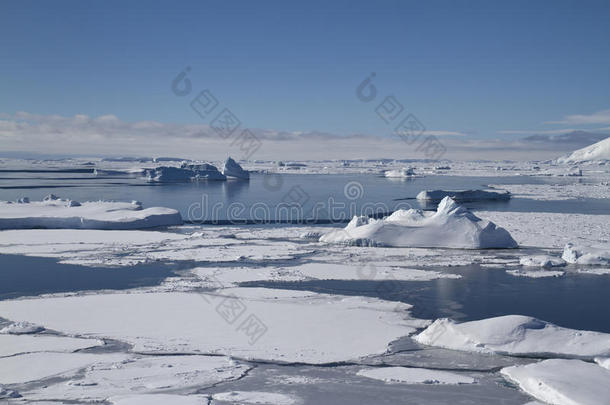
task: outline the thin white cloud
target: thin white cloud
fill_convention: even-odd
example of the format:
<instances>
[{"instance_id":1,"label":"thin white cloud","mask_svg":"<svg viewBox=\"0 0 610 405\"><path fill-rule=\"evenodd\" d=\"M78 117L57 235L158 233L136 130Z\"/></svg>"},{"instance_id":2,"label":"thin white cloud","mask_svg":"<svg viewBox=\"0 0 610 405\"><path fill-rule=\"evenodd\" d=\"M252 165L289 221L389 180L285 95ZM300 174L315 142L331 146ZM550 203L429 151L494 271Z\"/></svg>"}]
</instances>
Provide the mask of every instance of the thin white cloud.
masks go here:
<instances>
[{"instance_id":1,"label":"thin white cloud","mask_svg":"<svg viewBox=\"0 0 610 405\"><path fill-rule=\"evenodd\" d=\"M581 114L569 115L558 121L553 121L545 122L545 124L554 124L577 125L607 124L610 124L610 109L608 109L589 114Z\"/></svg>"},{"instance_id":2,"label":"thin white cloud","mask_svg":"<svg viewBox=\"0 0 610 405\"><path fill-rule=\"evenodd\" d=\"M579 131L595 132L606 131L610 131L610 127L605 127L603 128L586 129L580 128L569 128L565 129L545 130L503 130L497 131L497 133L511 135L509 134L520 135L557 135L566 134Z\"/></svg>"}]
</instances>

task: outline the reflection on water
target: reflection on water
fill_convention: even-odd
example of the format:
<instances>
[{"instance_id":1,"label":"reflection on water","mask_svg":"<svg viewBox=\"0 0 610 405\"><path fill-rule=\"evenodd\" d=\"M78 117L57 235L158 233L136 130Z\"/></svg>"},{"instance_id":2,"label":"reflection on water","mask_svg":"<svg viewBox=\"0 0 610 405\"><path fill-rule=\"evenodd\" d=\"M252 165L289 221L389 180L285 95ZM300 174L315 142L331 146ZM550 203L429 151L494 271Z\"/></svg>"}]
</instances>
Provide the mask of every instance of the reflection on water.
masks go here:
<instances>
[{"instance_id":1,"label":"reflection on water","mask_svg":"<svg viewBox=\"0 0 610 405\"><path fill-rule=\"evenodd\" d=\"M282 283L272 282L254 282L244 284L250 286L304 290L333 294L352 295L363 295L404 302L415 305L411 312L415 317L429 319L447 317L462 321L474 320L510 314L517 314L531 316L563 326L577 329L592 330L610 333L610 312L601 309L610 308L610 275L567 274L565 277L536 279L524 277L514 277L499 269L484 269L477 266L467 266L458 268L452 267L449 271L463 275L461 279L440 279L427 282L391 281L336 281L331 280ZM436 268L435 270L447 272L448 268Z\"/></svg>"}]
</instances>

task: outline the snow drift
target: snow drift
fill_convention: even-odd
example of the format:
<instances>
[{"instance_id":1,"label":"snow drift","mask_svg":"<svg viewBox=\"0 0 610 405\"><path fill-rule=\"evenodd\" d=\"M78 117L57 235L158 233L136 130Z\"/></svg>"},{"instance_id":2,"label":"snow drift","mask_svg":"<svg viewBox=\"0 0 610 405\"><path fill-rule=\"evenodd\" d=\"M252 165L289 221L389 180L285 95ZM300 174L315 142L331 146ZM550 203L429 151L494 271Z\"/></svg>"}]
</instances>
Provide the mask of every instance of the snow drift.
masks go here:
<instances>
[{"instance_id":1,"label":"snow drift","mask_svg":"<svg viewBox=\"0 0 610 405\"><path fill-rule=\"evenodd\" d=\"M355 216L344 229L332 231L320 237L320 242L345 243L359 245L401 247L435 247L477 249L488 248L517 248L517 243L505 229L497 226L492 222L478 218L472 213L460 206L451 197L445 197L440 203L435 214L416 209L400 210L385 218L379 220L361 216Z\"/></svg>"},{"instance_id":2,"label":"snow drift","mask_svg":"<svg viewBox=\"0 0 610 405\"><path fill-rule=\"evenodd\" d=\"M176 210L163 207L154 207L143 209L141 203L135 201L131 203L101 201L80 203L75 201L60 199L51 194L43 200L23 203L14 203L6 201L0 202L0 229L29 229L36 228L69 229L137 229L161 226L182 225L182 220L180 213ZM29 201L29 199L22 199L22 201Z\"/></svg>"},{"instance_id":3,"label":"snow drift","mask_svg":"<svg viewBox=\"0 0 610 405\"><path fill-rule=\"evenodd\" d=\"M563 156L557 159L558 164L559 163L584 162L589 161L610 160L610 136L608 138L586 147L575 151L568 155Z\"/></svg>"},{"instance_id":4,"label":"snow drift","mask_svg":"<svg viewBox=\"0 0 610 405\"><path fill-rule=\"evenodd\" d=\"M437 202L446 197L451 197L454 201L461 202L484 201L496 200L503 201L509 200L511 195L509 192L502 192L479 190L459 190L455 191L437 190L425 190L427 191L422 191L416 196L417 200L431 202Z\"/></svg>"},{"instance_id":5,"label":"snow drift","mask_svg":"<svg viewBox=\"0 0 610 405\"><path fill-rule=\"evenodd\" d=\"M237 162L230 157L228 157L223 166L222 173L224 175L227 177L237 178L238 179L249 180L250 176L248 171L243 169Z\"/></svg>"}]
</instances>

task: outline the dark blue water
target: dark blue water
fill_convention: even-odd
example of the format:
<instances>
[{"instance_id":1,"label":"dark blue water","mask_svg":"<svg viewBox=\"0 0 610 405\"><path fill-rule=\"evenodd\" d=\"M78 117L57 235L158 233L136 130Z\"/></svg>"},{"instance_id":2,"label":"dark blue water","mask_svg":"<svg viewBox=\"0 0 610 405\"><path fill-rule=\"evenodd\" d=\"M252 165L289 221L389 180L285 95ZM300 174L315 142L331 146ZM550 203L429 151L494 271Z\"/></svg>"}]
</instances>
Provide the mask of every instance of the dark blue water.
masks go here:
<instances>
[{"instance_id":1,"label":"dark blue water","mask_svg":"<svg viewBox=\"0 0 610 405\"><path fill-rule=\"evenodd\" d=\"M132 288L158 285L167 277L174 275L174 272L180 268L178 264L154 263L149 263L117 268L107 267L92 267L58 263L56 259L2 254L0 258L0 300L25 296L33 296L41 294L107 289L120 290Z\"/></svg>"},{"instance_id":2,"label":"dark blue water","mask_svg":"<svg viewBox=\"0 0 610 405\"><path fill-rule=\"evenodd\" d=\"M476 265L457 268L452 267L449 271L463 275L461 279L440 279L427 282L392 281L348 281L324 280L300 282L253 282L242 284L246 286L303 290L333 294L367 296L408 303L414 305L411 313L417 318L432 319L447 317L462 321L475 320L503 315L516 314L531 316L565 327L610 333L610 293L610 275L567 274L565 277L537 279L511 276L501 269L483 269Z\"/></svg>"},{"instance_id":3,"label":"dark blue water","mask_svg":"<svg viewBox=\"0 0 610 405\"><path fill-rule=\"evenodd\" d=\"M36 201L51 193L79 201L112 200L123 201L140 200L145 207L164 206L178 209L185 220L196 222L212 222L216 220L262 220L331 219L336 221L347 220L354 215L369 215L390 212L399 208L416 208L435 209L431 206L421 207L416 199L396 200L414 197L423 189L483 189L489 184L511 184L572 183L584 180L577 178L556 178L523 176L505 177L468 177L441 175L433 175L407 180L389 179L373 174L320 175L300 174L263 175L254 173L249 181L217 181L193 183L151 184L135 176L117 176L97 177L89 173L46 172L42 173L4 172L0 174L0 200L13 200L25 196ZM491 202L466 204L469 208L477 209L525 212L555 212L597 214L610 214L610 205L606 200L590 199L559 201L538 201L527 199L515 198L507 202Z\"/></svg>"}]
</instances>

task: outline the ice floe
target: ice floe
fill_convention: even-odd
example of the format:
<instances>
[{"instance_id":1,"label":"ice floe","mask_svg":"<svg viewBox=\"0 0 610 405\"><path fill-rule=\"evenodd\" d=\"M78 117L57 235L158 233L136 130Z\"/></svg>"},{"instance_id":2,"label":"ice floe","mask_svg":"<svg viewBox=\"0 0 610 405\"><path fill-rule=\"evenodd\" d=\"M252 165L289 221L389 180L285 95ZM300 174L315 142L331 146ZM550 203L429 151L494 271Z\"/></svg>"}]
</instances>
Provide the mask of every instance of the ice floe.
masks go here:
<instances>
[{"instance_id":1,"label":"ice floe","mask_svg":"<svg viewBox=\"0 0 610 405\"><path fill-rule=\"evenodd\" d=\"M481 190L458 190L454 191L440 190L426 190L421 192L416 196L417 200L429 202L438 202L442 200L446 197L451 197L454 201L459 202L490 201L506 201L510 199L511 195L509 192L503 191L504 192Z\"/></svg>"},{"instance_id":2,"label":"ice floe","mask_svg":"<svg viewBox=\"0 0 610 405\"><path fill-rule=\"evenodd\" d=\"M242 377L251 367L231 360L227 356L176 355L178 356L148 356L144 357L124 356L121 360L110 357L107 361L100 355L98 361L85 367L79 374L70 376L68 380L57 384L49 385L43 390L20 391L26 399L51 400L101 401L109 397L111 402L117 403L155 398L149 394L160 395L161 399L166 394L172 394L179 390L183 392L194 393L202 387L230 381ZM137 394L137 397L125 397Z\"/></svg>"},{"instance_id":3,"label":"ice floe","mask_svg":"<svg viewBox=\"0 0 610 405\"><path fill-rule=\"evenodd\" d=\"M251 177L248 171L243 169L236 161L229 157L224 163L222 170L222 174L226 176L226 177L230 177L240 179L247 180Z\"/></svg>"},{"instance_id":4,"label":"ice floe","mask_svg":"<svg viewBox=\"0 0 610 405\"><path fill-rule=\"evenodd\" d=\"M610 245L583 246L575 245L569 242L564 248L562 259L569 263L585 265L606 265L610 264Z\"/></svg>"},{"instance_id":5,"label":"ice floe","mask_svg":"<svg viewBox=\"0 0 610 405\"><path fill-rule=\"evenodd\" d=\"M520 265L528 267L541 267L545 268L556 267L561 267L566 265L566 262L562 259L554 256L546 255L534 255L530 256L525 256L520 258Z\"/></svg>"},{"instance_id":6,"label":"ice floe","mask_svg":"<svg viewBox=\"0 0 610 405\"><path fill-rule=\"evenodd\" d=\"M410 318L408 311L411 305L361 297L345 297L295 291L273 290L257 288L231 288L209 293L132 293L92 295L38 299L25 299L0 302L0 316L15 321L25 321L39 323L51 329L70 334L84 334L94 337L115 339L132 344L136 352L205 353L223 354L252 359L275 360L289 362L322 363L342 361L385 352L389 342L414 332L417 328L427 325L426 321Z\"/></svg>"},{"instance_id":7,"label":"ice floe","mask_svg":"<svg viewBox=\"0 0 610 405\"><path fill-rule=\"evenodd\" d=\"M235 403L247 405L293 405L301 402L293 396L279 393L256 391L231 391L229 392L224 392L213 394L211 398L215 401L224 402L235 404Z\"/></svg>"},{"instance_id":8,"label":"ice floe","mask_svg":"<svg viewBox=\"0 0 610 405\"><path fill-rule=\"evenodd\" d=\"M209 287L220 286L226 287L235 285L239 283L254 281L294 281L317 280L393 280L416 281L428 281L443 278L458 279L461 275L445 272L386 266L362 265L316 262L311 262L293 266L237 267L203 267L194 269L193 272L203 279Z\"/></svg>"},{"instance_id":9,"label":"ice floe","mask_svg":"<svg viewBox=\"0 0 610 405\"><path fill-rule=\"evenodd\" d=\"M570 357L588 359L598 356L610 355L610 335L598 332L577 330L561 327L530 317L519 315L508 315L499 317L461 323L445 318L436 320L422 332L414 337L416 341L423 344L457 350L514 355L528 355Z\"/></svg>"},{"instance_id":10,"label":"ice floe","mask_svg":"<svg viewBox=\"0 0 610 405\"><path fill-rule=\"evenodd\" d=\"M109 402L114 405L194 405L209 405L209 398L205 395L189 395L163 394L133 394L131 395L126 395L107 398Z\"/></svg>"},{"instance_id":11,"label":"ice floe","mask_svg":"<svg viewBox=\"0 0 610 405\"><path fill-rule=\"evenodd\" d=\"M539 400L550 404L563 405L598 405L606 402L610 397L610 371L595 364L578 360L550 359L528 365L507 367L501 370L502 375L519 386L522 390Z\"/></svg>"},{"instance_id":12,"label":"ice floe","mask_svg":"<svg viewBox=\"0 0 610 405\"><path fill-rule=\"evenodd\" d=\"M24 335L20 336L12 335L0 335L0 357L11 356L19 354L45 351L64 352L73 352L79 350L104 345L103 341L95 339L86 339L54 336L50 335Z\"/></svg>"},{"instance_id":13,"label":"ice floe","mask_svg":"<svg viewBox=\"0 0 610 405\"><path fill-rule=\"evenodd\" d=\"M60 199L51 194L42 201L15 204L5 201L0 202L0 229L30 229L34 228L77 229L135 229L182 224L182 219L180 214L177 210L161 207L142 208L141 204L134 203L102 201L77 203L73 201Z\"/></svg>"},{"instance_id":14,"label":"ice floe","mask_svg":"<svg viewBox=\"0 0 610 405\"><path fill-rule=\"evenodd\" d=\"M453 385L460 384L470 384L475 382L474 378L465 375L444 371L410 367L380 367L378 368L373 368L360 370L357 375L390 383L421 384L449 384Z\"/></svg>"},{"instance_id":15,"label":"ice floe","mask_svg":"<svg viewBox=\"0 0 610 405\"><path fill-rule=\"evenodd\" d=\"M524 277L534 278L557 277L563 276L566 272L555 270L547 270L541 269L543 270L507 270L506 272L511 275L515 276Z\"/></svg>"},{"instance_id":16,"label":"ice floe","mask_svg":"<svg viewBox=\"0 0 610 405\"><path fill-rule=\"evenodd\" d=\"M354 217L344 229L332 231L319 238L321 242L357 244L377 246L408 247L438 247L476 249L493 248L517 248L517 243L505 229L497 226L492 222L480 219L471 212L460 206L449 197L445 197L439 204L436 213L430 213L415 209L399 210L387 217L379 220L366 217Z\"/></svg>"}]
</instances>

